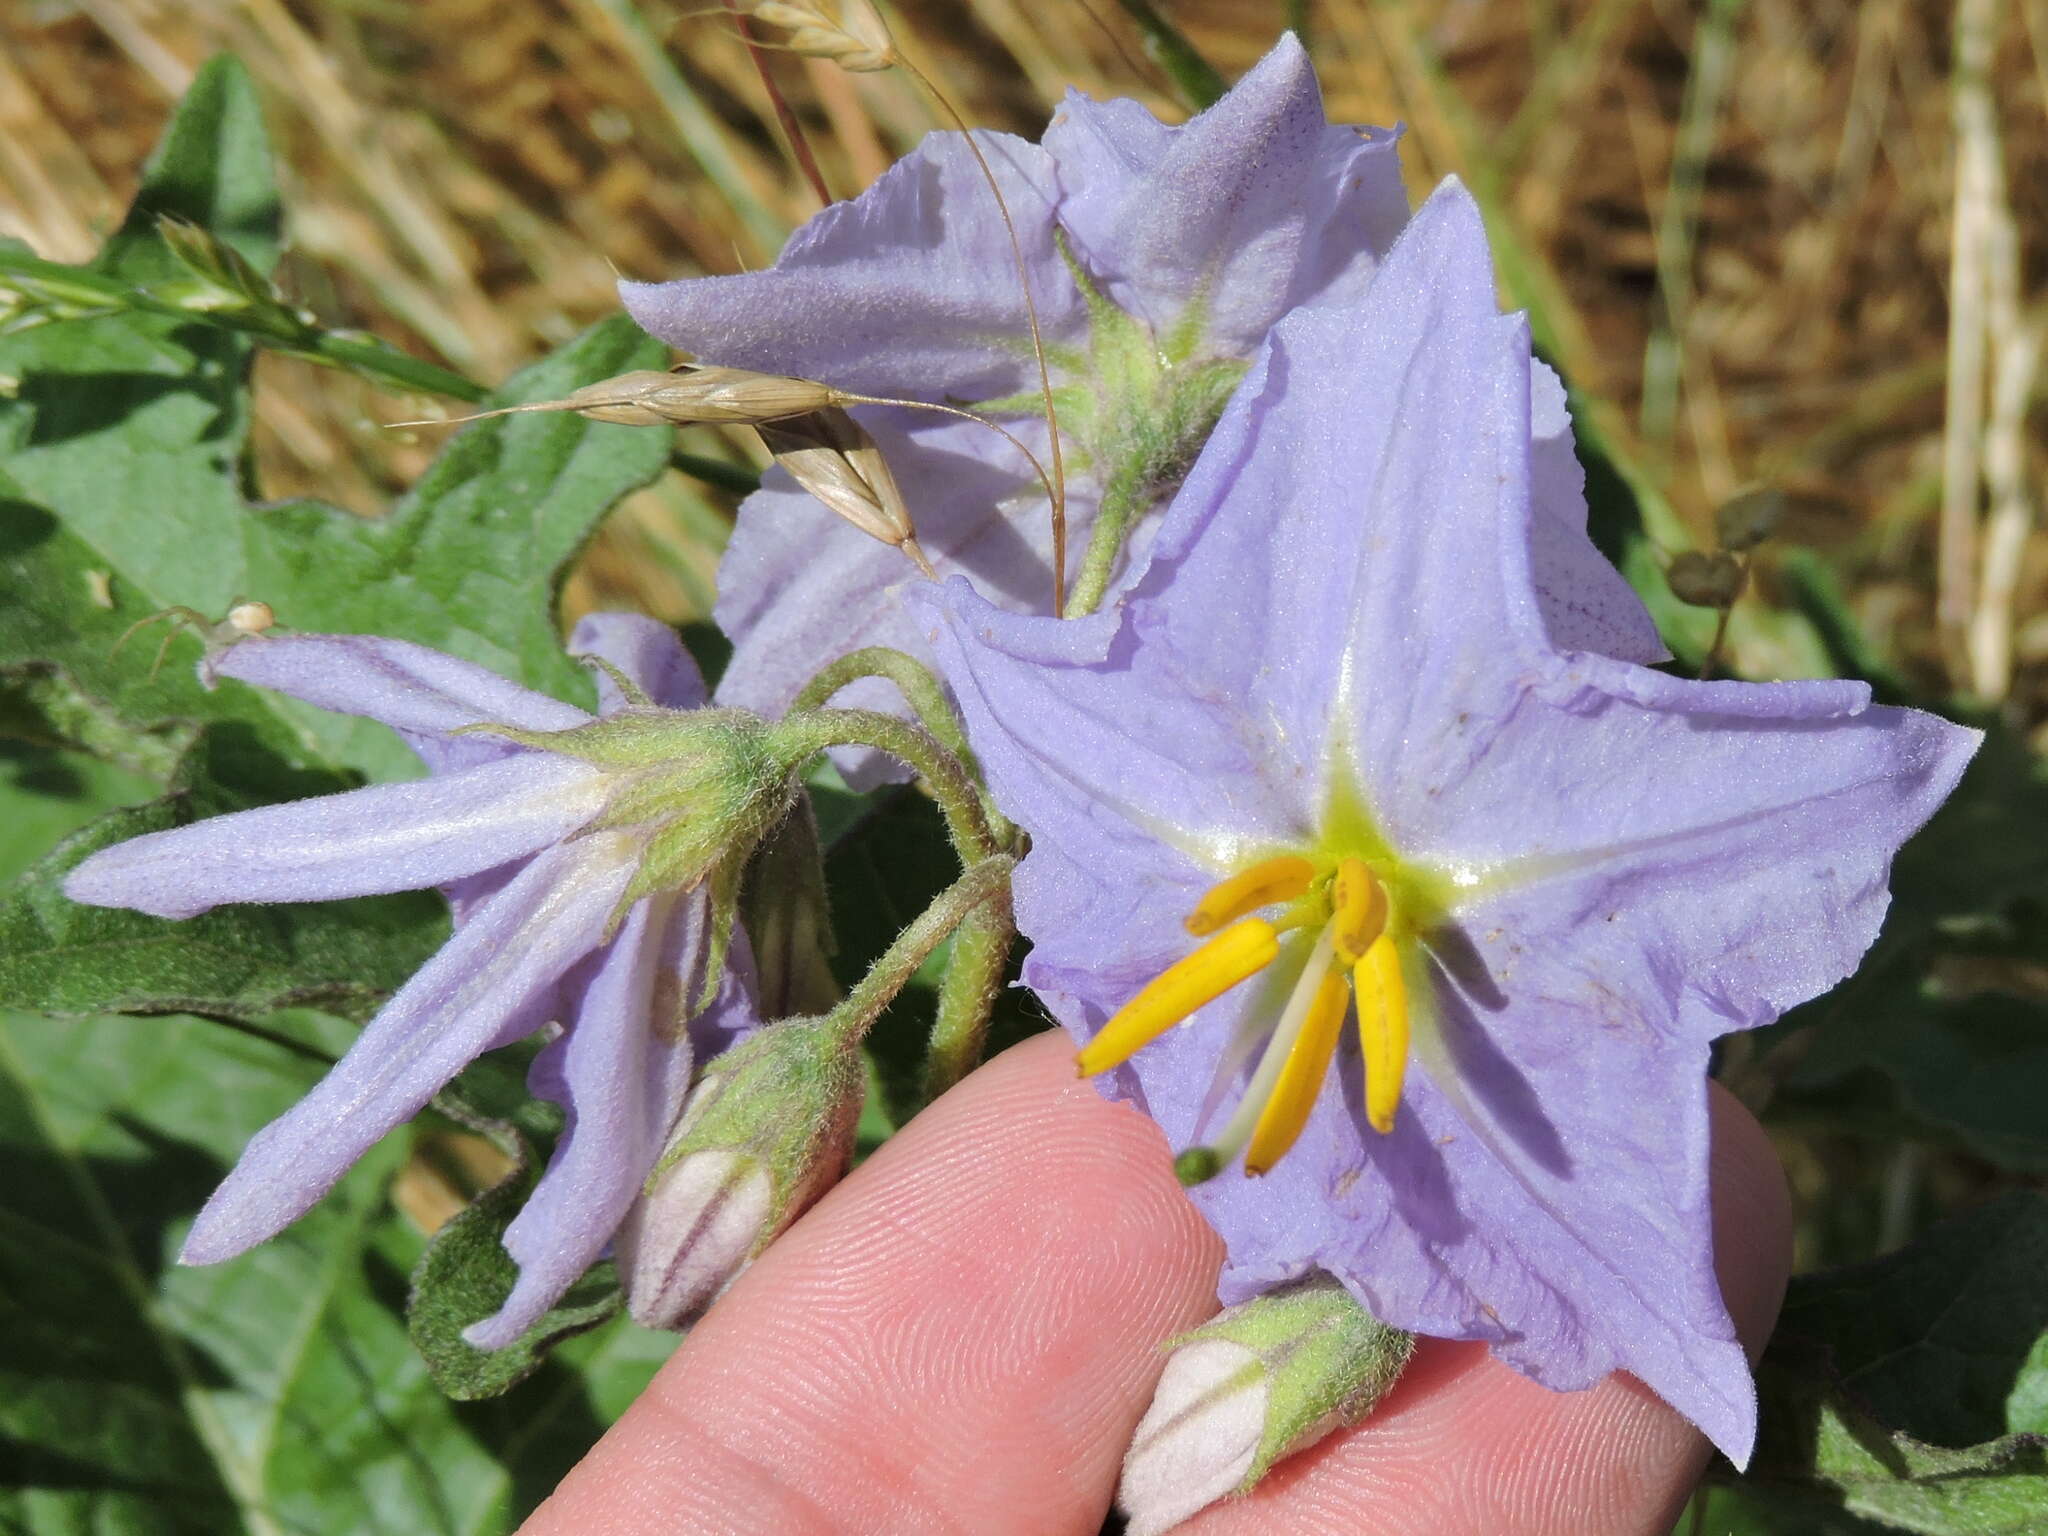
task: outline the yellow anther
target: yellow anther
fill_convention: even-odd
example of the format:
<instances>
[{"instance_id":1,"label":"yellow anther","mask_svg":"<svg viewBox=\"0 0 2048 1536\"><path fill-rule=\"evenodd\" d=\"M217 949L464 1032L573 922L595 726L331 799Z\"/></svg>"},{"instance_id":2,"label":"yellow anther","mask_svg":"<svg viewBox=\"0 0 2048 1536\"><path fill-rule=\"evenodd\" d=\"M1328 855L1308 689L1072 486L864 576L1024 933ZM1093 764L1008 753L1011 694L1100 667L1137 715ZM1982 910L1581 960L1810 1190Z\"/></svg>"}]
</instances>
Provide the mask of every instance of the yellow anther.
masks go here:
<instances>
[{"instance_id":1,"label":"yellow anther","mask_svg":"<svg viewBox=\"0 0 2048 1536\"><path fill-rule=\"evenodd\" d=\"M1337 955L1341 963L1350 966L1361 960L1384 931L1390 906L1384 889L1363 861L1352 856L1340 860L1333 888L1334 922L1333 937Z\"/></svg>"},{"instance_id":2,"label":"yellow anther","mask_svg":"<svg viewBox=\"0 0 2048 1536\"><path fill-rule=\"evenodd\" d=\"M1254 1175L1264 1174L1294 1145L1311 1114L1339 1039L1352 994L1343 969L1333 965L1326 969L1304 1022L1282 1066L1277 1084L1262 1108L1245 1157L1245 1172Z\"/></svg>"},{"instance_id":3,"label":"yellow anther","mask_svg":"<svg viewBox=\"0 0 2048 1536\"><path fill-rule=\"evenodd\" d=\"M1279 949L1278 933L1269 922L1250 918L1217 935L1149 982L1113 1016L1075 1058L1080 1076L1090 1076L1122 1063L1163 1032L1275 960Z\"/></svg>"},{"instance_id":4,"label":"yellow anther","mask_svg":"<svg viewBox=\"0 0 2048 1536\"><path fill-rule=\"evenodd\" d=\"M1392 938L1382 932L1354 967L1353 976L1357 999L1365 1081L1365 1105L1368 1122L1382 1134L1391 1132L1403 1087L1410 1035L1409 1009L1399 950Z\"/></svg>"},{"instance_id":5,"label":"yellow anther","mask_svg":"<svg viewBox=\"0 0 2048 1536\"><path fill-rule=\"evenodd\" d=\"M1213 886L1184 921L1190 935L1203 937L1264 906L1294 899L1306 893L1314 877L1314 868L1306 859L1290 854L1267 859Z\"/></svg>"}]
</instances>

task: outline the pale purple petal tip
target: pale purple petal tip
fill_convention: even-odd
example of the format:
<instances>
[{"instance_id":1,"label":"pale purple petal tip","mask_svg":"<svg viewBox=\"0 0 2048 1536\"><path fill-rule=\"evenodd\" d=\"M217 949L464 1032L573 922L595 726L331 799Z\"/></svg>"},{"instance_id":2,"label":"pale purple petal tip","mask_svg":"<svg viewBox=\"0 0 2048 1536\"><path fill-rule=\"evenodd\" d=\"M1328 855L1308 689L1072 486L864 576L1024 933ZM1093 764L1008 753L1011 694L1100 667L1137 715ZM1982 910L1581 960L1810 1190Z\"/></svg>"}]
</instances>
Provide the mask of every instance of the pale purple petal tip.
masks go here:
<instances>
[{"instance_id":1,"label":"pale purple petal tip","mask_svg":"<svg viewBox=\"0 0 2048 1536\"><path fill-rule=\"evenodd\" d=\"M603 788L599 771L568 758L523 751L465 771L244 811L134 838L91 855L70 872L63 885L67 897L82 904L130 908L166 918L187 918L225 903L318 901L433 887L489 870L545 847L580 828L601 806Z\"/></svg>"},{"instance_id":2,"label":"pale purple petal tip","mask_svg":"<svg viewBox=\"0 0 2048 1536\"><path fill-rule=\"evenodd\" d=\"M230 646L205 663L211 676L231 678L284 693L335 712L369 717L410 735L444 735L459 728L482 723L499 723L530 731L563 730L588 722L589 716L579 709L511 682L487 668L420 644L366 635L295 633L254 637Z\"/></svg>"},{"instance_id":3,"label":"pale purple petal tip","mask_svg":"<svg viewBox=\"0 0 2048 1536\"><path fill-rule=\"evenodd\" d=\"M595 613L578 620L567 647L573 656L595 658L614 667L660 707L679 710L699 707L707 702L707 691L697 665L671 626L647 616L630 613ZM593 668L603 714L612 714L628 702L604 667Z\"/></svg>"},{"instance_id":4,"label":"pale purple petal tip","mask_svg":"<svg viewBox=\"0 0 2048 1536\"><path fill-rule=\"evenodd\" d=\"M194 1222L180 1262L205 1265L233 1257L276 1234L309 1209L372 1144L417 1111L459 1071L497 1039L501 1028L599 943L633 867L588 840L547 850L533 858L521 875L479 910L374 1018L348 1052L307 1096L255 1137Z\"/></svg>"}]
</instances>

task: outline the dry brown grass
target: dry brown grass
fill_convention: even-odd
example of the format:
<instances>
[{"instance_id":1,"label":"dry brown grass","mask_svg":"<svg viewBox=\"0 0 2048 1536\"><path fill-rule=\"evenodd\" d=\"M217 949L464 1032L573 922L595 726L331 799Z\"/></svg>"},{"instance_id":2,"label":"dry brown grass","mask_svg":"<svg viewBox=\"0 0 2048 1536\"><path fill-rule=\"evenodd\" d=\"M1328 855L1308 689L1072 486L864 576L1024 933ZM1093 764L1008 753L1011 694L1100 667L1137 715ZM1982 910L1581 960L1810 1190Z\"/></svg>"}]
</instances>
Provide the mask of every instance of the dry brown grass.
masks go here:
<instances>
[{"instance_id":1,"label":"dry brown grass","mask_svg":"<svg viewBox=\"0 0 2048 1536\"><path fill-rule=\"evenodd\" d=\"M1702 538L1716 502L1759 481L1797 492L1786 539L1822 549L1843 573L1871 636L1925 678L1967 679L1958 645L1934 626L1934 537L1942 495L1955 202L1954 7L1920 0L1762 0L1711 7L1668 0L1323 0L1309 12L1333 118L1409 123L1406 157L1417 194L1450 170L1494 191L1525 244L1565 368L1612 406L1609 426ZM650 277L757 265L815 202L782 151L755 68L726 21L662 0L18 0L0 7L0 226L60 260L83 257L116 217L160 122L197 63L221 47L238 51L266 86L292 219L287 286L335 324L369 325L411 349L492 380L613 307L613 271ZM909 0L894 10L905 47L982 124L1034 133L1059 88L1139 95L1165 113L1173 97L1113 0ZM416 410L340 374L266 359L259 382L264 483L373 509L417 473L431 445L375 426ZM2048 0L1995 6L1986 92L2004 181L1994 200L2013 255L1985 278L1994 354L2003 328L2048 313ZM577 602L636 596L672 617L703 611L720 508L680 477L637 500L578 576ZM897 75L856 77L782 54L768 64L809 129L834 192L854 192L936 120L929 103ZM2048 545L2037 523L2021 544L2012 599L2018 673L2012 705L2029 725L2048 717ZM1284 4L1181 0L1168 8L1227 74L1254 60L1288 12ZM2043 453L2040 419L2007 394L1999 485L2039 510ZM1728 17L1720 91L1704 90L1714 47L1709 14ZM1758 643L1743 664L1768 672L1801 664ZM1980 475L1985 447L1973 432L1959 447Z\"/></svg>"}]
</instances>

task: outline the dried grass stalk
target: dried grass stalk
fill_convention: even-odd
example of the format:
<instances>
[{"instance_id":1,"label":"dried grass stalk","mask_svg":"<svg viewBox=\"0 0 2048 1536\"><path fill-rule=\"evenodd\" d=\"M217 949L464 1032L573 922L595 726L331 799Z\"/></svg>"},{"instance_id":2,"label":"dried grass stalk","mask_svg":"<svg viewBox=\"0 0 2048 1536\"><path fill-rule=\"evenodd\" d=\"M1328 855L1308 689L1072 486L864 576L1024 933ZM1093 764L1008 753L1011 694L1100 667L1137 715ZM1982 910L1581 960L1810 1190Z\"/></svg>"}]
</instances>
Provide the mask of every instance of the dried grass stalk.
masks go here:
<instances>
[{"instance_id":1,"label":"dried grass stalk","mask_svg":"<svg viewBox=\"0 0 2048 1536\"><path fill-rule=\"evenodd\" d=\"M876 442L845 410L834 407L756 427L760 437L778 462L797 482L839 516L877 540L901 549L929 578L937 576L916 541L909 508Z\"/></svg>"},{"instance_id":2,"label":"dried grass stalk","mask_svg":"<svg viewBox=\"0 0 2048 1536\"><path fill-rule=\"evenodd\" d=\"M391 422L394 427L457 424L520 413L573 411L593 420L635 426L698 424L760 425L819 411L856 398L819 382L728 367L687 365L675 372L637 370L586 386L559 400L527 403L439 421Z\"/></svg>"},{"instance_id":3,"label":"dried grass stalk","mask_svg":"<svg viewBox=\"0 0 2048 1536\"><path fill-rule=\"evenodd\" d=\"M749 17L790 33L782 46L801 55L826 59L849 71L858 73L887 71L899 62L894 42L878 10L867 0L839 0L835 6L822 0L737 0L736 8Z\"/></svg>"}]
</instances>

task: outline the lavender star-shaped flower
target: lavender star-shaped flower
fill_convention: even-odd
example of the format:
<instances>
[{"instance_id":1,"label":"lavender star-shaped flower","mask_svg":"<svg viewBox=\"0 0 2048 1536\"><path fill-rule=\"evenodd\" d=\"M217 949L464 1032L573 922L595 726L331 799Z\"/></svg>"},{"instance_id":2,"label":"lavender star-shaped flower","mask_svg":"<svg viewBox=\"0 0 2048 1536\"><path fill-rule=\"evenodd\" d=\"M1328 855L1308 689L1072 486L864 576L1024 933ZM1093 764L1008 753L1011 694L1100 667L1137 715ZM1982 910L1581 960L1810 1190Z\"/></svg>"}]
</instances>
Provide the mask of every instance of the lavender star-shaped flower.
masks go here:
<instances>
[{"instance_id":1,"label":"lavender star-shaped flower","mask_svg":"<svg viewBox=\"0 0 2048 1536\"><path fill-rule=\"evenodd\" d=\"M1764 1024L1846 977L1877 932L1891 857L1955 784L1978 738L1929 714L1873 706L1858 682L1689 683L1602 652L1584 614L1609 602L1543 491L1562 466L1531 445L1532 378L1525 322L1500 315L1478 210L1450 183L1419 212L1362 300L1282 320L1179 495L1121 612L1062 626L1005 613L956 579L922 598L997 798L1033 839L1015 889L1029 984L1084 1046L1080 1063L1160 1122L1229 1252L1221 1293L1231 1303L1321 1267L1388 1324L1429 1335L1487 1340L1500 1357L1552 1388L1582 1388L1617 1367L1633 1371L1741 1464L1754 1441L1755 1393L1713 1275L1707 1186L1706 1066L1716 1036Z\"/></svg>"},{"instance_id":2,"label":"lavender star-shaped flower","mask_svg":"<svg viewBox=\"0 0 2048 1536\"><path fill-rule=\"evenodd\" d=\"M197 1218L180 1257L187 1264L218 1263L270 1238L309 1209L372 1144L416 1113L475 1057L557 1023L563 1028L533 1062L533 1091L566 1107L568 1123L534 1192L503 1238L521 1273L501 1311L466 1330L469 1342L486 1349L510 1345L603 1253L656 1161L690 1084L693 1061L756 1023L742 940L710 1006L689 1018L709 953L709 897L703 887L642 895L623 910L644 852L635 829L598 826L613 789L608 771L576 757L512 742L488 728L555 733L591 724L587 712L517 686L483 668L419 645L367 636L303 634L242 640L206 662L208 681L227 676L392 726L427 764L431 777L238 813L134 839L91 855L66 878L71 899L181 919L224 903L313 901L437 886L451 899L456 934L387 1004L309 1095L257 1135ZM685 711L706 703L702 679L670 630L638 615L595 615L579 623L570 648L608 664L655 705ZM629 703L613 674L598 671L602 714L615 715Z\"/></svg>"},{"instance_id":3,"label":"lavender star-shaped flower","mask_svg":"<svg viewBox=\"0 0 2048 1536\"><path fill-rule=\"evenodd\" d=\"M1359 293L1407 216L1391 132L1328 125L1308 57L1290 35L1215 106L1180 128L1164 126L1137 102L1070 95L1037 146L1004 135L980 134L1016 222L1049 353L1069 465L1070 588L1087 584L1088 543L1102 515L1127 529L1104 543L1101 576L1113 593L1141 567L1151 511L1171 493L1267 329L1289 309ZM772 271L621 288L627 308L650 332L711 362L810 377L864 393L984 407L1047 458L1023 301L998 210L960 134L935 133L858 199L825 210L795 235ZM837 520L774 470L744 506L720 576L719 622L737 645L719 700L778 715L820 666L863 645L927 654L902 592L920 579L902 557ZM920 543L941 572L966 572L990 599L1024 612L1051 611L1049 503L1021 455L983 427L900 409L862 409L915 515ZM846 690L846 704L895 709L888 687L869 681ZM867 755L855 775L865 782L888 772Z\"/></svg>"}]
</instances>

